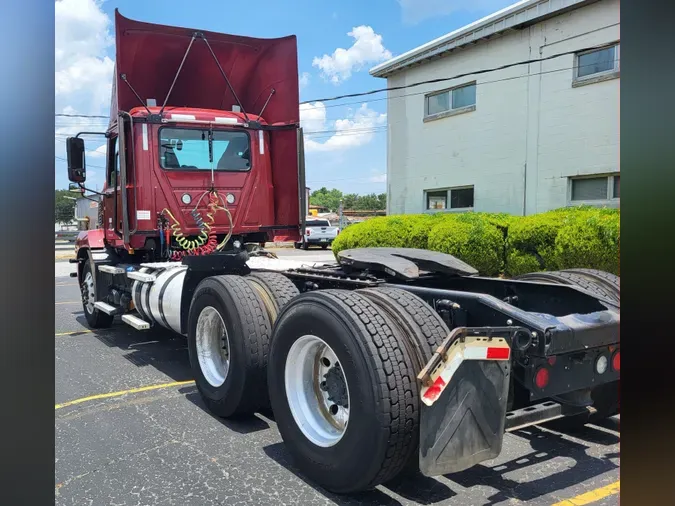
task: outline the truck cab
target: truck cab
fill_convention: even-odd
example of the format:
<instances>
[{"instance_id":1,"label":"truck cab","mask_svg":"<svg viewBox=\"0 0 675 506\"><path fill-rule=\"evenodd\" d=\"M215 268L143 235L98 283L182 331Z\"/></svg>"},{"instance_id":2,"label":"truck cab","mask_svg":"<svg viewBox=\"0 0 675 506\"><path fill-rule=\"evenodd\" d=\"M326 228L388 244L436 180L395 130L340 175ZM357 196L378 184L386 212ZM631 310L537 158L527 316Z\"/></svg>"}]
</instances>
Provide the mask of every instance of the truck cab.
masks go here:
<instances>
[{"instance_id":1,"label":"truck cab","mask_svg":"<svg viewBox=\"0 0 675 506\"><path fill-rule=\"evenodd\" d=\"M177 251L198 251L208 238L230 249L273 241L297 241L301 237L304 177L298 154L300 142L296 37L259 39L144 23L125 18L115 11L117 58L112 90L110 123L104 135L107 149L106 174L97 226L79 235L76 247L87 249L109 248L128 261L130 256L141 261L165 260ZM69 179L82 187L86 181L85 146L80 133L67 141Z\"/></svg>"}]
</instances>

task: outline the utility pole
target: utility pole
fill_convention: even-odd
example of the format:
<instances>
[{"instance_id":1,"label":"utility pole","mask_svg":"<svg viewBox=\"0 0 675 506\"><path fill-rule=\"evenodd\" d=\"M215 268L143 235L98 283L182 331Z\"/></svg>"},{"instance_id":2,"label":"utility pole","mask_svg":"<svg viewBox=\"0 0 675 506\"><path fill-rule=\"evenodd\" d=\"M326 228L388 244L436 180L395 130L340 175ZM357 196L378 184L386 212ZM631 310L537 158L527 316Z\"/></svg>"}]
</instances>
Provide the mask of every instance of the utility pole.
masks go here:
<instances>
[{"instance_id":1,"label":"utility pole","mask_svg":"<svg viewBox=\"0 0 675 506\"><path fill-rule=\"evenodd\" d=\"M343 225L343 201L344 200L340 199L339 210L339 229L342 230L343 230L344 226Z\"/></svg>"}]
</instances>

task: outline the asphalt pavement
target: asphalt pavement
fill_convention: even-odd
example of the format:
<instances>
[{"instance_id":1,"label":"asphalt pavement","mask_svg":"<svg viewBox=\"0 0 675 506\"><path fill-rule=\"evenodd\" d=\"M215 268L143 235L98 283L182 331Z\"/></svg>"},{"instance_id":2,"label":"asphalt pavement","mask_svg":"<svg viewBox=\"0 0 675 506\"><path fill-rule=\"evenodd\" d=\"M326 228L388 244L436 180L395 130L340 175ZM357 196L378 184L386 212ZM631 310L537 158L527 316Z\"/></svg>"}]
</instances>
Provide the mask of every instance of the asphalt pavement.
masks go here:
<instances>
[{"instance_id":1,"label":"asphalt pavement","mask_svg":"<svg viewBox=\"0 0 675 506\"><path fill-rule=\"evenodd\" d=\"M86 326L76 280L67 276L74 266L65 262L56 262L55 323L56 386L55 413L56 460L55 489L56 505L209 505L296 504L300 505L351 504L395 505L572 505L591 504L602 506L618 504L619 474L619 421L617 417L574 433L561 433L542 427L533 427L506 435L501 456L463 472L437 478L417 477L353 496L336 496L307 481L294 467L276 428L272 412L233 420L216 419L205 408L191 380L185 338L163 330L136 331L120 322L110 329L91 332ZM278 250L281 257L312 262L332 261L331 252Z\"/></svg>"}]
</instances>

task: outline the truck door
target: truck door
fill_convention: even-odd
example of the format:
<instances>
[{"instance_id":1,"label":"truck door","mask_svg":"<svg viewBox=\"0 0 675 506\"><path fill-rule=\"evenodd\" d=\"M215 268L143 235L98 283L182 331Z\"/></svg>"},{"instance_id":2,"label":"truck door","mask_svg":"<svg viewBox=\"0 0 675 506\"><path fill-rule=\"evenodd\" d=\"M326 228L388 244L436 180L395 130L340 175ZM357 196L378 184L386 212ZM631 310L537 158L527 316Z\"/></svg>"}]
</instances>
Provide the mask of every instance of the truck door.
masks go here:
<instances>
[{"instance_id":1,"label":"truck door","mask_svg":"<svg viewBox=\"0 0 675 506\"><path fill-rule=\"evenodd\" d=\"M120 238L114 231L120 231L122 227L122 215L121 188L119 183L120 173L120 167L118 138L116 134L108 139L107 151L105 196L101 205L103 206L103 222L100 226L106 230L106 236L108 240L113 241Z\"/></svg>"}]
</instances>

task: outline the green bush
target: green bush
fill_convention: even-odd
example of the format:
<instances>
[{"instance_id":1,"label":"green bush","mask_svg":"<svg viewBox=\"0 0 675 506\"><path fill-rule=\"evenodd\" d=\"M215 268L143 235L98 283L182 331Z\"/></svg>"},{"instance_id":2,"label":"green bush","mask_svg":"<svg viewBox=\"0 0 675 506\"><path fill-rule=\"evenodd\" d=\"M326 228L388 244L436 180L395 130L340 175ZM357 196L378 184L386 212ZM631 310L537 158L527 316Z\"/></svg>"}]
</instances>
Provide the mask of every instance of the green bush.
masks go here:
<instances>
[{"instance_id":1,"label":"green bush","mask_svg":"<svg viewBox=\"0 0 675 506\"><path fill-rule=\"evenodd\" d=\"M512 221L508 231L506 246L505 271L507 275L514 276L536 271L547 271L581 267L601 269L610 272L618 272L618 253L619 211L615 209L599 209L588 206L559 209L539 214L522 217Z\"/></svg>"},{"instance_id":2,"label":"green bush","mask_svg":"<svg viewBox=\"0 0 675 506\"><path fill-rule=\"evenodd\" d=\"M600 209L587 207L565 208L525 217L498 213L445 213L378 217L347 227L333 243L333 254L346 249L361 247L392 247L429 249L450 254L477 268L482 275L493 276L502 272L511 276L537 271L578 267L594 268L615 273L619 273L620 211L615 209Z\"/></svg>"},{"instance_id":3,"label":"green bush","mask_svg":"<svg viewBox=\"0 0 675 506\"><path fill-rule=\"evenodd\" d=\"M429 233L434 223L440 221L443 217L432 215L394 215L396 216L378 217L357 224L351 225L339 234L332 244L334 255L343 250L359 247L394 247L427 249Z\"/></svg>"},{"instance_id":4,"label":"green bush","mask_svg":"<svg viewBox=\"0 0 675 506\"><path fill-rule=\"evenodd\" d=\"M620 225L619 214L613 215L606 213L580 213L579 215L570 217L565 225L560 230L555 240L554 259L558 269L589 267L613 273L619 275L619 261Z\"/></svg>"},{"instance_id":5,"label":"green bush","mask_svg":"<svg viewBox=\"0 0 675 506\"><path fill-rule=\"evenodd\" d=\"M474 213L448 215L446 219L440 220L430 231L428 242L429 249L450 254L476 268L482 275L491 276L498 275L503 269L503 253L504 237L502 232L485 218Z\"/></svg>"}]
</instances>

